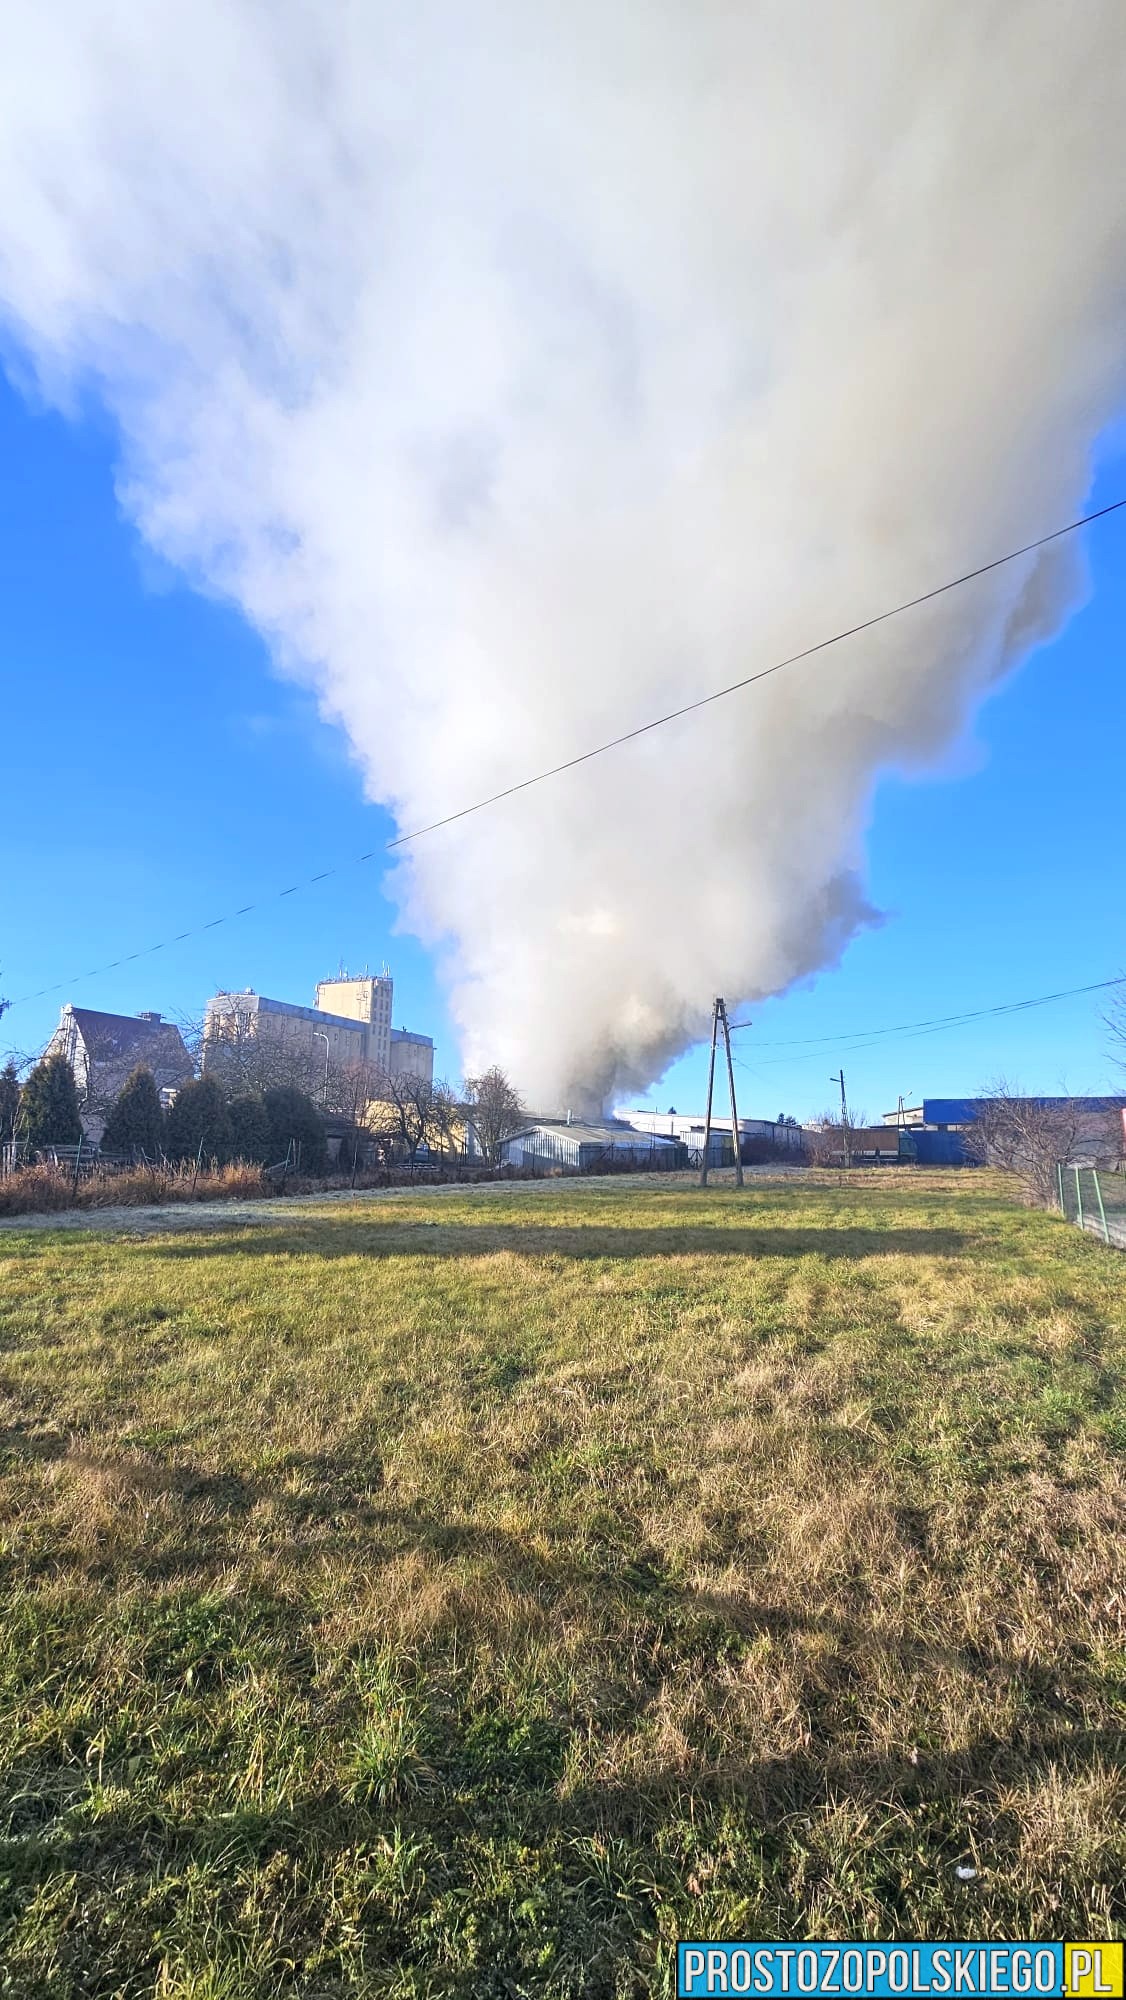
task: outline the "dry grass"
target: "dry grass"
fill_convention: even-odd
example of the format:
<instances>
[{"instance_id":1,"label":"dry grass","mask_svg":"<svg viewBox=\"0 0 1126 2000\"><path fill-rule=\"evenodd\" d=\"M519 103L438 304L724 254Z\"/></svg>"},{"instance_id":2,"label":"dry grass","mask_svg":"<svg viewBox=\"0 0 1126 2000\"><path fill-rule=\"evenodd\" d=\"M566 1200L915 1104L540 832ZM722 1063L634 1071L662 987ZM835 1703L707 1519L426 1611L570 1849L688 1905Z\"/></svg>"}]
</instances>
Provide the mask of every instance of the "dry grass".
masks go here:
<instances>
[{"instance_id":1,"label":"dry grass","mask_svg":"<svg viewBox=\"0 0 1126 2000\"><path fill-rule=\"evenodd\" d=\"M6 1449L0 1535L7 1606L0 1684L7 1840L0 1861L0 1992L54 1996L605 1995L666 1994L675 1936L1114 1936L1122 1922L1126 1419L1123 1261L1058 1222L1016 1209L986 1176L904 1176L712 1190L600 1183L417 1198L143 1241L43 1235L4 1238L0 1434ZM980 1873L963 1887L953 1869L968 1854Z\"/></svg>"},{"instance_id":2,"label":"dry grass","mask_svg":"<svg viewBox=\"0 0 1126 2000\"><path fill-rule=\"evenodd\" d=\"M261 1197L272 1190L260 1166L241 1161L221 1166L213 1163L196 1169L194 1162L156 1164L77 1176L71 1168L46 1162L26 1167L0 1181L0 1215L11 1216L64 1210L72 1207L95 1208Z\"/></svg>"},{"instance_id":3,"label":"dry grass","mask_svg":"<svg viewBox=\"0 0 1126 2000\"><path fill-rule=\"evenodd\" d=\"M69 1209L94 1210L257 1199L285 1194L290 1197L329 1191L398 1188L536 1180L532 1170L517 1168L493 1169L467 1162L364 1167L356 1174L329 1171L319 1176L288 1173L282 1179L256 1163L237 1161L225 1164L163 1161L126 1168L103 1164L76 1176L73 1167L47 1162L36 1163L0 1179L0 1218L58 1213Z\"/></svg>"}]
</instances>

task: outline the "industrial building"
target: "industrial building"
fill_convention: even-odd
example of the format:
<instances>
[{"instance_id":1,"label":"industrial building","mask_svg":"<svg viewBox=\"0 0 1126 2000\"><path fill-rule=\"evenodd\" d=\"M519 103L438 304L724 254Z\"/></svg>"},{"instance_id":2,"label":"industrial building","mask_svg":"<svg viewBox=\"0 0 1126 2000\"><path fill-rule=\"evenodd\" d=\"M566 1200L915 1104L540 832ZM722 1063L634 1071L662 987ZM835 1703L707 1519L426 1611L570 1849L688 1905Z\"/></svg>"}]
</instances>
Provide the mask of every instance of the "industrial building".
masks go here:
<instances>
[{"instance_id":1,"label":"industrial building","mask_svg":"<svg viewBox=\"0 0 1126 2000\"><path fill-rule=\"evenodd\" d=\"M899 1129L898 1155L904 1161L933 1166L968 1164L964 1135L992 1100L980 1097L924 1098L919 1104L883 1114L883 1126ZM1116 1125L1126 1133L1126 1096L1073 1097L1057 1096L1025 1099L1041 1108L1080 1114L1080 1127L1087 1126L1093 1146L1105 1145L1107 1132Z\"/></svg>"},{"instance_id":2,"label":"industrial building","mask_svg":"<svg viewBox=\"0 0 1126 2000\"><path fill-rule=\"evenodd\" d=\"M353 976L342 971L334 978L317 982L313 1011L360 1024L367 1038L364 1062L382 1073L391 1073L393 981L386 967L381 974Z\"/></svg>"},{"instance_id":3,"label":"industrial building","mask_svg":"<svg viewBox=\"0 0 1126 2000\"><path fill-rule=\"evenodd\" d=\"M341 975L318 983L313 1007L273 999L250 990L217 994L206 1004L202 1064L204 1071L245 1069L249 1080L268 1081L271 1064L276 1066L279 1078L305 1073L311 1088L317 1077L363 1068L379 1076L411 1075L428 1082L433 1079L434 1045L431 1037L392 1026L393 981L386 971L378 975Z\"/></svg>"},{"instance_id":4,"label":"industrial building","mask_svg":"<svg viewBox=\"0 0 1126 2000\"><path fill-rule=\"evenodd\" d=\"M532 1119L502 1144L501 1159L507 1165L543 1171L560 1170L591 1171L605 1165L675 1168L684 1162L684 1148L667 1135L643 1134L619 1120L597 1121L576 1121L569 1118Z\"/></svg>"},{"instance_id":5,"label":"industrial building","mask_svg":"<svg viewBox=\"0 0 1126 2000\"><path fill-rule=\"evenodd\" d=\"M702 1153L706 1121L704 1114L680 1114L673 1110L663 1113L645 1109L619 1111L618 1118L640 1132L666 1136L679 1141L691 1157ZM740 1116L738 1123L742 1159L747 1163L763 1148L792 1151L796 1159L800 1158L803 1147L802 1129L795 1124ZM713 1110L708 1166L731 1165L733 1161L731 1116Z\"/></svg>"},{"instance_id":6,"label":"industrial building","mask_svg":"<svg viewBox=\"0 0 1126 2000\"><path fill-rule=\"evenodd\" d=\"M434 1044L430 1037L410 1031L392 1028L390 1036L388 1072L392 1076L413 1076L424 1082L433 1082Z\"/></svg>"}]
</instances>

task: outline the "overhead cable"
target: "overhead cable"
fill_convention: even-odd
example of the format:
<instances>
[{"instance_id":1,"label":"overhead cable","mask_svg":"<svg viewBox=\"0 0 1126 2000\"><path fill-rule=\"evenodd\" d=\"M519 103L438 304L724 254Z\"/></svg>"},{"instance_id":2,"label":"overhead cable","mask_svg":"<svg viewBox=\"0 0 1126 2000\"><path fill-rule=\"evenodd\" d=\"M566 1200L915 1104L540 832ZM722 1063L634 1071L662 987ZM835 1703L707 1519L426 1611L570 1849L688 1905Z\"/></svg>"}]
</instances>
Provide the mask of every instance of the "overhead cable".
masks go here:
<instances>
[{"instance_id":1,"label":"overhead cable","mask_svg":"<svg viewBox=\"0 0 1126 2000\"><path fill-rule=\"evenodd\" d=\"M395 837L381 847L331 867L275 893L268 901L283 899L354 866L365 864L550 780L675 721L721 701L764 680L1000 568L1125 508L1126 497L1108 504L940 584L828 636L765 667L433 821ZM8 1006L19 1006L132 963L266 906L261 902L252 902L146 947L19 997Z\"/></svg>"}]
</instances>

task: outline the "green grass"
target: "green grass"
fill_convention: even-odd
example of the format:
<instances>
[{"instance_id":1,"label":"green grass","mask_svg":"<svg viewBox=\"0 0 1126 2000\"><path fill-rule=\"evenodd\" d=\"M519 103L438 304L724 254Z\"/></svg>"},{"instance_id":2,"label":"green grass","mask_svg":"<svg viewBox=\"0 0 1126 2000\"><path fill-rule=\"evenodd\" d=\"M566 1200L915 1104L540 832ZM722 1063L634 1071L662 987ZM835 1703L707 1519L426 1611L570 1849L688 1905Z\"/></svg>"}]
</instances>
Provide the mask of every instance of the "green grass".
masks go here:
<instances>
[{"instance_id":1,"label":"green grass","mask_svg":"<svg viewBox=\"0 0 1126 2000\"><path fill-rule=\"evenodd\" d=\"M294 1995L620 1996L667 1994L676 1937L1115 1937L1123 1925L1126 1443L1126 1261L1051 1218L1022 1211L986 1176L893 1176L710 1188L601 1182L409 1197L143 1238L55 1232L0 1235L0 1995L245 2000Z\"/></svg>"}]
</instances>

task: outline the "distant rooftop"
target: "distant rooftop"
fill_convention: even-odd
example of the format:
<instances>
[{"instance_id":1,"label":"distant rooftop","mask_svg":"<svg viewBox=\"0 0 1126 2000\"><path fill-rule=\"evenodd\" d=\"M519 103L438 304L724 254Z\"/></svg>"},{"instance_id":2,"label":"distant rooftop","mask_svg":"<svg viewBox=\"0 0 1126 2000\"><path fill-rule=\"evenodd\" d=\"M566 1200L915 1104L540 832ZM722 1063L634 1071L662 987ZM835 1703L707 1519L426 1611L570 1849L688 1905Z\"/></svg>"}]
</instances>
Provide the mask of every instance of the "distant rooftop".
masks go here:
<instances>
[{"instance_id":1,"label":"distant rooftop","mask_svg":"<svg viewBox=\"0 0 1126 2000\"><path fill-rule=\"evenodd\" d=\"M548 1129L567 1133L581 1143L607 1143L613 1140L647 1141L652 1139L660 1146L676 1143L666 1134L642 1132L621 1119L593 1120L568 1119L565 1115L542 1116L527 1114L519 1132Z\"/></svg>"},{"instance_id":2,"label":"distant rooftop","mask_svg":"<svg viewBox=\"0 0 1126 2000\"><path fill-rule=\"evenodd\" d=\"M215 995L209 1006L224 1001L231 1003L232 1008L238 1002L254 1002L251 1011L279 1014L308 1021L319 1027L326 1022L361 1034L368 1024L354 1017L338 1016L322 1009L272 999L249 990Z\"/></svg>"},{"instance_id":3,"label":"distant rooftop","mask_svg":"<svg viewBox=\"0 0 1126 2000\"><path fill-rule=\"evenodd\" d=\"M994 1101L986 1096L951 1098L923 1098L922 1103L883 1113L884 1125L902 1122L915 1125L958 1126L974 1123L982 1108ZM1019 1096L1016 1101L1047 1109L1068 1108L1096 1114L1126 1109L1126 1095L1090 1096L1059 1096Z\"/></svg>"},{"instance_id":4,"label":"distant rooftop","mask_svg":"<svg viewBox=\"0 0 1126 2000\"><path fill-rule=\"evenodd\" d=\"M118 1061L133 1054L147 1058L160 1057L164 1068L181 1064L189 1071L191 1064L178 1027L151 1010L136 1016L127 1016L68 1004L63 1011L64 1017L73 1020L91 1057L97 1061Z\"/></svg>"}]
</instances>

